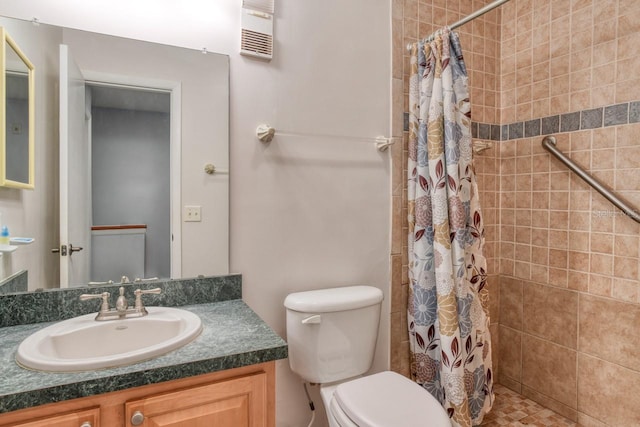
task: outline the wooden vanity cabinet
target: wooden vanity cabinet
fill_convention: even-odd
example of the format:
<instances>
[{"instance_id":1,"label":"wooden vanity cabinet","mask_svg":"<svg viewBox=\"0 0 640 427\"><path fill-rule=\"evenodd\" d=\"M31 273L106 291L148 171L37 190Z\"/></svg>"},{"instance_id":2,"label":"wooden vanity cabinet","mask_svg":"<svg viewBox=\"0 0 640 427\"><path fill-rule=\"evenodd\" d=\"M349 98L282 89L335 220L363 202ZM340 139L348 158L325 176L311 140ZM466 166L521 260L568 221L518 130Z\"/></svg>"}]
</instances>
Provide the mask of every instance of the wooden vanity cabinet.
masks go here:
<instances>
[{"instance_id":1,"label":"wooden vanity cabinet","mask_svg":"<svg viewBox=\"0 0 640 427\"><path fill-rule=\"evenodd\" d=\"M264 373L255 374L174 392L159 394L132 401L126 403L125 410L126 426L165 427L188 427L211 426L248 427L267 427L267 379Z\"/></svg>"},{"instance_id":2,"label":"wooden vanity cabinet","mask_svg":"<svg viewBox=\"0 0 640 427\"><path fill-rule=\"evenodd\" d=\"M0 427L137 427L194 427L199 426L226 427L275 427L275 361L150 385L105 394L44 405L33 408L0 414Z\"/></svg>"},{"instance_id":3,"label":"wooden vanity cabinet","mask_svg":"<svg viewBox=\"0 0 640 427\"><path fill-rule=\"evenodd\" d=\"M76 411L66 414L48 417L12 425L15 427L100 427L100 408L92 408L90 409Z\"/></svg>"}]
</instances>

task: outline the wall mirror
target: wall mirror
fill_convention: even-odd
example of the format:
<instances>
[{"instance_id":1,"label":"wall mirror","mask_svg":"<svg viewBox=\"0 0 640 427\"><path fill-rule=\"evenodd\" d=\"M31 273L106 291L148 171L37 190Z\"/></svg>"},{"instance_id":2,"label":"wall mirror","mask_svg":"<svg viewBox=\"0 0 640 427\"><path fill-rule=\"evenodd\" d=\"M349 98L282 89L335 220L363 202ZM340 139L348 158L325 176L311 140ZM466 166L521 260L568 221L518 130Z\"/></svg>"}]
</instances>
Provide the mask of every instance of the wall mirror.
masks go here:
<instances>
[{"instance_id":1,"label":"wall mirror","mask_svg":"<svg viewBox=\"0 0 640 427\"><path fill-rule=\"evenodd\" d=\"M34 92L35 74L34 66L12 38L4 27L0 27L1 46L0 53L2 60L2 81L0 85L0 97L3 107L0 113L0 185L7 187L27 189L34 189L35 163L35 136L34 132L35 114Z\"/></svg>"},{"instance_id":2,"label":"wall mirror","mask_svg":"<svg viewBox=\"0 0 640 427\"><path fill-rule=\"evenodd\" d=\"M40 232L22 231L26 237L35 237L35 243L18 249L10 255L13 264L0 280L20 270L28 270L28 289L86 286L91 282L120 281L124 274L130 279L158 277L162 279L229 274L229 174L207 174L203 168L208 162L225 171L229 168L229 57L225 55L96 33L0 16L0 26L9 30L38 70L35 77L35 132L38 157L36 168L38 183L31 198L21 198L9 190L0 191L0 207L4 221L11 226L11 218L36 217ZM114 257L98 246L97 239L135 242L118 244L114 253L127 261L136 260L137 273L115 270L98 275ZM182 212L190 205L201 206L201 222L186 221ZM160 218L143 218L143 208ZM138 120L139 116L152 125L143 127ZM125 249L132 250L139 247L134 256L126 254ZM113 188L115 179L127 181ZM13 227L11 235L20 236L20 231ZM119 146L130 151L114 151ZM154 153L147 147L155 143ZM160 151L157 140L164 144Z\"/></svg>"}]
</instances>

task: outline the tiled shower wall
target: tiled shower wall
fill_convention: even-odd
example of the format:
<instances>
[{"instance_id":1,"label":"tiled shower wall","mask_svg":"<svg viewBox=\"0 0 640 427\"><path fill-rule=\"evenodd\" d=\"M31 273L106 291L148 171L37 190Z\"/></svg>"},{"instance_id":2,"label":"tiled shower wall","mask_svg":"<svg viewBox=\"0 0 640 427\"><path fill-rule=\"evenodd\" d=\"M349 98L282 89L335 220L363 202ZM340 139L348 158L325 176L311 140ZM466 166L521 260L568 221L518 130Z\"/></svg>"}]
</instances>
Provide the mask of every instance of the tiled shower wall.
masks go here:
<instances>
[{"instance_id":1,"label":"tiled shower wall","mask_svg":"<svg viewBox=\"0 0 640 427\"><path fill-rule=\"evenodd\" d=\"M512 0L502 7L501 71L501 123L509 132L509 139L500 143L500 344L500 382L584 425L640 426L640 333L639 276L640 226L619 211L540 147L541 134L555 133L559 149L636 206L640 206L640 159L638 103L640 90L638 46L640 42L640 3L636 0Z\"/></svg>"},{"instance_id":2,"label":"tiled shower wall","mask_svg":"<svg viewBox=\"0 0 640 427\"><path fill-rule=\"evenodd\" d=\"M501 124L500 143L475 158L487 235L494 361L500 382L584 425L640 426L640 343L639 226L621 213L540 147L541 135L554 133L560 149L636 206L640 206L640 104L640 57L636 52L640 42L640 2L635 0L514 0L459 30L470 76L472 115L480 130ZM393 135L401 135L403 112L408 110L408 57L404 45L483 6L485 1L395 1L393 7L394 56L393 61ZM409 364L405 314L407 290L406 206L406 132L404 149L394 148L394 212L392 262L392 369L408 374Z\"/></svg>"}]
</instances>

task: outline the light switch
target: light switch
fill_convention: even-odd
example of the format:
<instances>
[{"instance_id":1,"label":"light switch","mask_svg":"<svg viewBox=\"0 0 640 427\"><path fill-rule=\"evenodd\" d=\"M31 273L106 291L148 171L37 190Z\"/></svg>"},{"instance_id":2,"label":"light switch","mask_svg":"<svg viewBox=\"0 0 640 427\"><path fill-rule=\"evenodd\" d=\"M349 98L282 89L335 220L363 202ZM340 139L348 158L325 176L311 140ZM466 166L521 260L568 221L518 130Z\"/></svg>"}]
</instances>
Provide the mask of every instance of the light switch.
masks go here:
<instances>
[{"instance_id":1,"label":"light switch","mask_svg":"<svg viewBox=\"0 0 640 427\"><path fill-rule=\"evenodd\" d=\"M185 206L184 215L184 221L187 222L200 222L201 220L201 206Z\"/></svg>"}]
</instances>

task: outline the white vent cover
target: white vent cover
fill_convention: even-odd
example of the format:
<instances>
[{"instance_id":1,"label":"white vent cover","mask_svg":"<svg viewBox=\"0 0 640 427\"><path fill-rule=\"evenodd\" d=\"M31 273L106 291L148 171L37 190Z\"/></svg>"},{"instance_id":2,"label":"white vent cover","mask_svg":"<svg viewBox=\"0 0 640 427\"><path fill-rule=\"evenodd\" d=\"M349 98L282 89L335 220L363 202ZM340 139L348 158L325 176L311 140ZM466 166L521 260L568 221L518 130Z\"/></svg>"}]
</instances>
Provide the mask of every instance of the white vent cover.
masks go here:
<instances>
[{"instance_id":1,"label":"white vent cover","mask_svg":"<svg viewBox=\"0 0 640 427\"><path fill-rule=\"evenodd\" d=\"M259 11L271 14L275 13L274 12L274 0L243 0L242 7L248 9Z\"/></svg>"},{"instance_id":2,"label":"white vent cover","mask_svg":"<svg viewBox=\"0 0 640 427\"><path fill-rule=\"evenodd\" d=\"M243 0L242 17L241 47L240 52L243 55L251 56L263 59L272 59L273 55L273 17L274 5L273 0Z\"/></svg>"}]
</instances>

